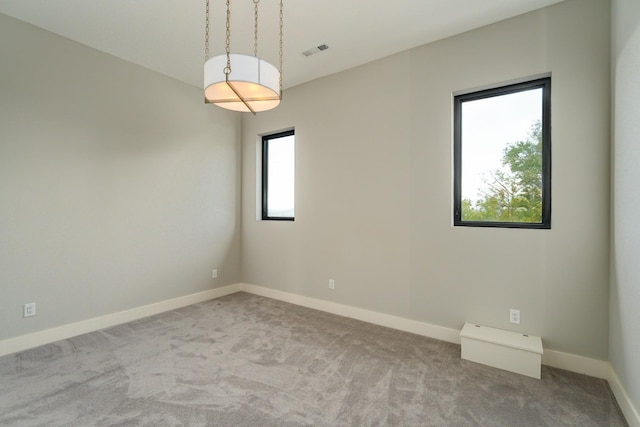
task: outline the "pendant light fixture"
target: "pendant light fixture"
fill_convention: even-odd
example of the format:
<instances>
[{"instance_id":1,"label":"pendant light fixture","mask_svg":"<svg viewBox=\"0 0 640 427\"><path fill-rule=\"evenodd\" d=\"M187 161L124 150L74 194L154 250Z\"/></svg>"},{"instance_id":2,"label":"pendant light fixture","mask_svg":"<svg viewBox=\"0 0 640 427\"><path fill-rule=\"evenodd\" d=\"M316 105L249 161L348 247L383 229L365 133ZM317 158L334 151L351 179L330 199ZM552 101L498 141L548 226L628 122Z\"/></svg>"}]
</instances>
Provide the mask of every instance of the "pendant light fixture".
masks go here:
<instances>
[{"instance_id":1,"label":"pendant light fixture","mask_svg":"<svg viewBox=\"0 0 640 427\"><path fill-rule=\"evenodd\" d=\"M253 0L254 6L254 55L238 54L231 53L230 46L231 29L230 24L230 0L226 0L226 28L225 53L209 58L209 0L206 1L205 53L204 76L205 103L213 103L223 108L235 111L255 113L272 109L279 105L281 99L282 85L283 29L283 0L279 1L279 68L258 57L258 7L260 0Z\"/></svg>"}]
</instances>

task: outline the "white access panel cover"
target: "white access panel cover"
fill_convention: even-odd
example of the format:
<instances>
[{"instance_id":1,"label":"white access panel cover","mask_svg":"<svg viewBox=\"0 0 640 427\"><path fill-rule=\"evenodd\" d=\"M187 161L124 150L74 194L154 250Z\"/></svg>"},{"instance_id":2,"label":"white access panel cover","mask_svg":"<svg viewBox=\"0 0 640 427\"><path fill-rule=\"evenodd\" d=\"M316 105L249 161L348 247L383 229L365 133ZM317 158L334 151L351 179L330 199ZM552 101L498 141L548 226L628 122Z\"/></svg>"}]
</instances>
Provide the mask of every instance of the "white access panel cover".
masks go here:
<instances>
[{"instance_id":1,"label":"white access panel cover","mask_svg":"<svg viewBox=\"0 0 640 427\"><path fill-rule=\"evenodd\" d=\"M543 353L542 341L540 337L473 324L466 322L460 334L462 347L461 357L464 359L513 372L539 379L541 375L541 357Z\"/></svg>"}]
</instances>

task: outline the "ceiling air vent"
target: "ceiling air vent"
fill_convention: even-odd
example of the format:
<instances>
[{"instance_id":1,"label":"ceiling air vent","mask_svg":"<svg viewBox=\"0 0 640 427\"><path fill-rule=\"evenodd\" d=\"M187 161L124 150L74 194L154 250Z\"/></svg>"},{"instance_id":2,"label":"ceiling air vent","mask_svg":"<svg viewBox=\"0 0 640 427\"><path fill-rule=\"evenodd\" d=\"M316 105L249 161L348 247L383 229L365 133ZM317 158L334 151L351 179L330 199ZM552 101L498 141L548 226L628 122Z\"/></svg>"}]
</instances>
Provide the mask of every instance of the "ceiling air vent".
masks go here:
<instances>
[{"instance_id":1,"label":"ceiling air vent","mask_svg":"<svg viewBox=\"0 0 640 427\"><path fill-rule=\"evenodd\" d=\"M327 50L329 46L325 44L323 44L316 47L314 47L305 51L301 53L303 56L307 57L320 52Z\"/></svg>"}]
</instances>

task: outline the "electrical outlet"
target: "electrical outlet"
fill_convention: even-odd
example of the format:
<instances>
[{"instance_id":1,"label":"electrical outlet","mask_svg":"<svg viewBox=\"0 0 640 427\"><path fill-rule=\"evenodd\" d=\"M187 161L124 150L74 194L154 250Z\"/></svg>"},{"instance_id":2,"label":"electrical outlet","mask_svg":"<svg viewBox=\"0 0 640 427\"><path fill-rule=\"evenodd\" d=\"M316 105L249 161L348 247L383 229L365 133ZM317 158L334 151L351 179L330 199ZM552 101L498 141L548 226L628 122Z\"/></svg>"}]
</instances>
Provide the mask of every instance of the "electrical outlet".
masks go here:
<instances>
[{"instance_id":1,"label":"electrical outlet","mask_svg":"<svg viewBox=\"0 0 640 427\"><path fill-rule=\"evenodd\" d=\"M514 309L510 309L510 322L516 324L520 324L520 310Z\"/></svg>"},{"instance_id":2,"label":"electrical outlet","mask_svg":"<svg viewBox=\"0 0 640 427\"><path fill-rule=\"evenodd\" d=\"M24 318L34 316L36 315L36 303L26 303L28 304L24 304Z\"/></svg>"},{"instance_id":3,"label":"electrical outlet","mask_svg":"<svg viewBox=\"0 0 640 427\"><path fill-rule=\"evenodd\" d=\"M218 273L217 269L213 269L215 270L212 270L212 278L214 278L214 279L218 277Z\"/></svg>"},{"instance_id":4,"label":"electrical outlet","mask_svg":"<svg viewBox=\"0 0 640 427\"><path fill-rule=\"evenodd\" d=\"M334 288L335 290L335 280L331 279L329 279L329 289L333 290Z\"/></svg>"}]
</instances>

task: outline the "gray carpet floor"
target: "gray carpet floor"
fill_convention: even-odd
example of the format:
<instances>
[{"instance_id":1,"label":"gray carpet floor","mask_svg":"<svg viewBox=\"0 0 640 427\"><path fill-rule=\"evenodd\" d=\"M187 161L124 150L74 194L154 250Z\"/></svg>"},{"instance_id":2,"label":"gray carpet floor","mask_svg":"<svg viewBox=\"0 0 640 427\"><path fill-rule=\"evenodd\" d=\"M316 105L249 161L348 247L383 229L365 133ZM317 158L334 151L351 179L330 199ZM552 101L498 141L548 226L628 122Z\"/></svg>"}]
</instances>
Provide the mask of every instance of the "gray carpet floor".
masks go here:
<instances>
[{"instance_id":1,"label":"gray carpet floor","mask_svg":"<svg viewBox=\"0 0 640 427\"><path fill-rule=\"evenodd\" d=\"M32 349L0 358L0 425L29 426L461 426L626 426L606 381L543 366L542 381L461 360L459 346L245 293L239 293Z\"/></svg>"}]
</instances>

